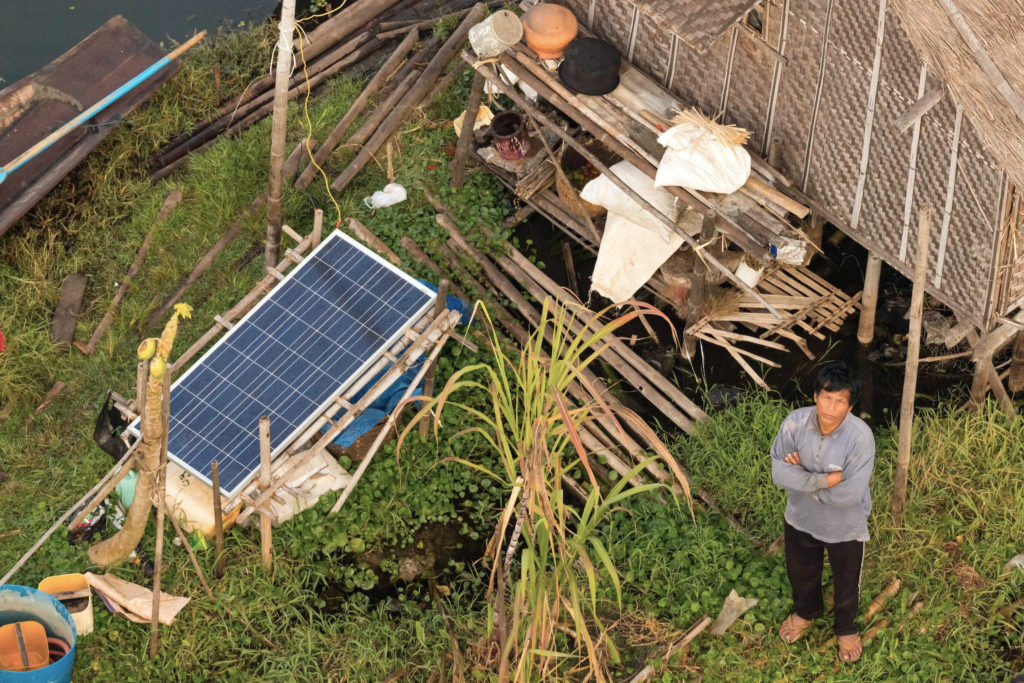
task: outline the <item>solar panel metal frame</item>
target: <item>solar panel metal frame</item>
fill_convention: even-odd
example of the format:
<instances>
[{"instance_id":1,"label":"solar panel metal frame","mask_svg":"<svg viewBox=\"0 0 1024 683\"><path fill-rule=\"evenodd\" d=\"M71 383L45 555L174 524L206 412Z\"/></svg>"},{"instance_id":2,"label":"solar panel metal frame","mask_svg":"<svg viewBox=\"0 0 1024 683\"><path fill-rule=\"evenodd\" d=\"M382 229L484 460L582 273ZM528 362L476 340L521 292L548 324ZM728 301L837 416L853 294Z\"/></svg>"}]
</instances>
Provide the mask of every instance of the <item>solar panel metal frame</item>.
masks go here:
<instances>
[{"instance_id":1,"label":"solar panel metal frame","mask_svg":"<svg viewBox=\"0 0 1024 683\"><path fill-rule=\"evenodd\" d=\"M227 341L272 298L276 291L302 271L303 264L309 263L336 238L346 242L426 295L426 302L412 315L354 372L344 379L332 394L272 451L271 458L276 458L321 415L358 379L419 320L432 308L436 296L435 292L348 235L336 229L324 238L319 245L285 276L254 306L223 335L172 384L171 392L193 372L203 366L203 360ZM253 468L242 481L229 491L220 487L225 499L230 500L247 487L258 474L258 468ZM187 471L212 487L212 479L168 451L168 457ZM125 429L137 437L141 437L138 417Z\"/></svg>"}]
</instances>

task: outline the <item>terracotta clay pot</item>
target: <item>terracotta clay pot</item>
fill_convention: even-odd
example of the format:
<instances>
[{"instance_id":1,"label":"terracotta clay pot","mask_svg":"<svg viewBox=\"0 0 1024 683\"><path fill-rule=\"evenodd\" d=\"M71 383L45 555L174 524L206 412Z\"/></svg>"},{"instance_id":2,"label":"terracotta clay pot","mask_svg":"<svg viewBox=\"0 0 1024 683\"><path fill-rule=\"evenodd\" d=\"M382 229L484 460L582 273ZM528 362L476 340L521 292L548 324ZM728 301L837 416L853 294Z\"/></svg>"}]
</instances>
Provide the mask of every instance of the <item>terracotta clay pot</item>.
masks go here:
<instances>
[{"instance_id":1,"label":"terracotta clay pot","mask_svg":"<svg viewBox=\"0 0 1024 683\"><path fill-rule=\"evenodd\" d=\"M536 52L541 59L556 59L562 56L566 47L578 34L578 22L572 11L562 6L551 3L539 3L527 11L522 17L525 40L528 46Z\"/></svg>"}]
</instances>

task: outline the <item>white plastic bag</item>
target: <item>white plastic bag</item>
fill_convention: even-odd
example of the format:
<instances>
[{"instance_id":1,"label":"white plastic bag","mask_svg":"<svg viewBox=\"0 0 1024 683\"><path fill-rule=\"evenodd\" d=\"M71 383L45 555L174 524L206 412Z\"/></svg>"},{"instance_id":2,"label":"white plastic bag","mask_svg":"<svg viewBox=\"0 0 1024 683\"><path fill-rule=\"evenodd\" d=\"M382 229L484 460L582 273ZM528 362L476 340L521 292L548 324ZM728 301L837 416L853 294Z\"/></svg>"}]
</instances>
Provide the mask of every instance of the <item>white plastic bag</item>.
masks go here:
<instances>
[{"instance_id":1,"label":"white plastic bag","mask_svg":"<svg viewBox=\"0 0 1024 683\"><path fill-rule=\"evenodd\" d=\"M697 191L728 194L737 191L750 176L751 166L750 156L742 146L726 144L720 141L703 126L686 122L672 127L660 135L657 141L667 148L658 169L654 183L657 187L678 186Z\"/></svg>"},{"instance_id":2,"label":"white plastic bag","mask_svg":"<svg viewBox=\"0 0 1024 683\"><path fill-rule=\"evenodd\" d=\"M586 184L580 194L581 198L591 203L599 205L607 209L609 213L627 217L631 221L668 238L669 231L660 220L630 197L603 174ZM609 169L625 183L672 221L676 220L676 211L675 198L668 191L655 186L654 181L642 171L627 161L621 161L613 165Z\"/></svg>"},{"instance_id":3,"label":"white plastic bag","mask_svg":"<svg viewBox=\"0 0 1024 683\"><path fill-rule=\"evenodd\" d=\"M390 183L381 190L374 192L372 196L363 198L363 202L368 208L375 209L391 206L406 200L407 196L406 190L402 185L395 183Z\"/></svg>"}]
</instances>

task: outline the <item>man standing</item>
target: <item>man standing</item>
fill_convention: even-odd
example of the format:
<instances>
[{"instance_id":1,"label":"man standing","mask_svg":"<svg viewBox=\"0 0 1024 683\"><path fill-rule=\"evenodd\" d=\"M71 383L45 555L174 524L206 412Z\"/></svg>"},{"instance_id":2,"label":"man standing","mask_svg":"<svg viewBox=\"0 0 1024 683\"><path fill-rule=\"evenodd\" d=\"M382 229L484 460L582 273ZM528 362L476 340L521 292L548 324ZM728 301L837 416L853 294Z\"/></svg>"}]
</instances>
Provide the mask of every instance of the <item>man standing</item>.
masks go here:
<instances>
[{"instance_id":1,"label":"man standing","mask_svg":"<svg viewBox=\"0 0 1024 683\"><path fill-rule=\"evenodd\" d=\"M875 446L871 429L851 412L859 392L859 380L844 363L832 363L823 367L816 378L813 405L793 411L783 422L771 448L773 482L788 493L785 515L785 558L794 601L794 612L780 626L779 635L789 643L796 642L824 611L822 589L823 554L827 550L833 575L834 599L834 632L838 640L840 660L853 662L861 657L862 647L856 622L864 547L868 538L867 519L872 506L869 485L874 462Z\"/></svg>"}]
</instances>

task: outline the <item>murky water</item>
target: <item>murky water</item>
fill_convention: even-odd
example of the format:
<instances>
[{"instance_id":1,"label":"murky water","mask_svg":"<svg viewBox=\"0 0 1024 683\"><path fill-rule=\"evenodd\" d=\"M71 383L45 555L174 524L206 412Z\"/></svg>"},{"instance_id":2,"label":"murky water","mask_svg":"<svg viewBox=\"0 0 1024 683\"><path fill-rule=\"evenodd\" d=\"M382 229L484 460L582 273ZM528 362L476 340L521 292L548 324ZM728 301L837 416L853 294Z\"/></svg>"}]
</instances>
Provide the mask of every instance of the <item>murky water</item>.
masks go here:
<instances>
[{"instance_id":1,"label":"murky water","mask_svg":"<svg viewBox=\"0 0 1024 683\"><path fill-rule=\"evenodd\" d=\"M4 0L0 5L3 15L0 28L0 89L41 68L76 44L114 15L121 14L153 40L167 48L174 42L180 42L202 29L213 33L221 26L236 26L264 21L278 6L278 0Z\"/></svg>"}]
</instances>

